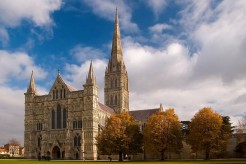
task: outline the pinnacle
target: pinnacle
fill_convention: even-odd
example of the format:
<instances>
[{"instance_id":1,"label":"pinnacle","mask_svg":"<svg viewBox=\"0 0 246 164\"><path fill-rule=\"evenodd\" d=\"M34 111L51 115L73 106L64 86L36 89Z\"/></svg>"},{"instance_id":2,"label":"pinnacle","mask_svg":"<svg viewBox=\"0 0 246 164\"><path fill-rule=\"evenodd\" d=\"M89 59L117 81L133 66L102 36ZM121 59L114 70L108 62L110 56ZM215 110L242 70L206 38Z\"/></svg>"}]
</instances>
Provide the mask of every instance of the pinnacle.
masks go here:
<instances>
[{"instance_id":1,"label":"pinnacle","mask_svg":"<svg viewBox=\"0 0 246 164\"><path fill-rule=\"evenodd\" d=\"M27 90L27 93L32 93L36 94L36 89L34 77L34 73L32 70L30 81L29 86Z\"/></svg>"},{"instance_id":2,"label":"pinnacle","mask_svg":"<svg viewBox=\"0 0 246 164\"><path fill-rule=\"evenodd\" d=\"M86 80L86 84L94 84L92 85L96 84L96 81L94 76L93 65L91 60L89 71L88 76Z\"/></svg>"}]
</instances>

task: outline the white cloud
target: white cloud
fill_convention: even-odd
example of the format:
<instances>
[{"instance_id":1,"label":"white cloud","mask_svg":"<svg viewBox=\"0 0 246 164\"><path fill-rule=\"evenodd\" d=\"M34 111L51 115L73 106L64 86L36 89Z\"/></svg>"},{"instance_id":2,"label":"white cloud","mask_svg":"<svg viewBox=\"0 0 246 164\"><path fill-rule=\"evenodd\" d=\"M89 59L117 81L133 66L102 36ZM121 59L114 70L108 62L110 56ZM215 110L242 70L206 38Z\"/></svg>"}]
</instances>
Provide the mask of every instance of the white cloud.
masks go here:
<instances>
[{"instance_id":1,"label":"white cloud","mask_svg":"<svg viewBox=\"0 0 246 164\"><path fill-rule=\"evenodd\" d=\"M70 50L70 54L76 58L79 62L83 62L87 60L91 60L95 59L102 58L105 56L103 52L99 49L92 47L80 45L76 45L75 47Z\"/></svg>"},{"instance_id":2,"label":"white cloud","mask_svg":"<svg viewBox=\"0 0 246 164\"><path fill-rule=\"evenodd\" d=\"M88 0L82 0L83 2L92 8L93 12L97 15L101 17L109 20L114 21L115 17L114 18L115 14L116 6L117 5L119 16L120 27L126 32L129 33L134 32L138 32L139 30L139 29L136 23L133 23L131 19L132 19L132 13L131 9L126 2L127 1L117 1L117 3L116 4L115 0L103 0L105 1L97 0L92 0L94 1Z\"/></svg>"},{"instance_id":3,"label":"white cloud","mask_svg":"<svg viewBox=\"0 0 246 164\"><path fill-rule=\"evenodd\" d=\"M151 9L154 13L156 18L158 18L159 14L161 14L162 10L163 11L167 4L167 0L146 0L148 1L144 1Z\"/></svg>"},{"instance_id":4,"label":"white cloud","mask_svg":"<svg viewBox=\"0 0 246 164\"><path fill-rule=\"evenodd\" d=\"M0 39L3 46L6 46L10 38L9 39L8 30L10 28L14 28L20 25L23 21L32 22L35 26L44 27L46 31L51 33L53 32L49 29L54 23L51 17L51 14L55 11L60 9L62 5L62 0L17 0L19 1L13 0L1 0L0 3L0 25L1 23L0 32Z\"/></svg>"},{"instance_id":5,"label":"white cloud","mask_svg":"<svg viewBox=\"0 0 246 164\"><path fill-rule=\"evenodd\" d=\"M20 142L23 144L24 128L24 118L23 120L24 114L24 94L25 90L12 89L7 87L0 86L0 105L1 103L0 110L1 113L0 118L1 122L0 126L1 132L0 131L1 137L0 145L1 144L2 145L7 143L10 139L15 138Z\"/></svg>"},{"instance_id":6,"label":"white cloud","mask_svg":"<svg viewBox=\"0 0 246 164\"><path fill-rule=\"evenodd\" d=\"M34 62L32 56L31 58L28 54L21 52L14 52L12 53L7 51L1 50L0 51L0 84L3 84L7 82L11 79L14 78L15 80L28 79L30 78L31 73L32 69L35 73L37 79L42 79L46 77L47 73L43 69L38 66L36 66Z\"/></svg>"},{"instance_id":7,"label":"white cloud","mask_svg":"<svg viewBox=\"0 0 246 164\"><path fill-rule=\"evenodd\" d=\"M15 138L23 145L24 121L24 94L29 83L31 72L34 69L35 79L44 79L48 73L38 66L36 66L34 62L32 57L25 53L21 52L11 52L0 50L0 110L1 113L0 118L1 122L0 127L1 130L0 135L1 135L0 144L6 144L10 139ZM26 80L26 87L20 89L18 85L22 80ZM38 86L38 93L40 94L46 93L45 89ZM11 88L9 83L12 83L14 80L14 84L11 84Z\"/></svg>"},{"instance_id":8,"label":"white cloud","mask_svg":"<svg viewBox=\"0 0 246 164\"><path fill-rule=\"evenodd\" d=\"M173 27L167 24L158 24L160 23L154 25L150 27L149 26L149 31L152 33L157 33L161 34L164 30L168 30L172 28Z\"/></svg>"},{"instance_id":9,"label":"white cloud","mask_svg":"<svg viewBox=\"0 0 246 164\"><path fill-rule=\"evenodd\" d=\"M246 46L246 31L242 29L246 26L246 2L243 0L232 1L228 0L221 1L220 3L214 4L210 1L195 1L191 0L193 1L188 1L189 3L188 7L183 11L183 19L181 20L191 41L193 41L195 46L199 47L198 52L199 56L195 70L201 77L215 76L219 76L226 82L234 81L246 75L245 71L246 69L246 60L245 56ZM188 22L187 18L191 18Z\"/></svg>"},{"instance_id":10,"label":"white cloud","mask_svg":"<svg viewBox=\"0 0 246 164\"><path fill-rule=\"evenodd\" d=\"M1 0L0 3L0 22L6 26L13 27L17 26L24 20L30 20L36 24L34 25L40 26L49 25L53 23L51 18L50 15L52 13L56 10L60 9L60 8L62 4L61 0L34 0L36 1L30 0L17 0L19 1L13 0Z\"/></svg>"}]
</instances>

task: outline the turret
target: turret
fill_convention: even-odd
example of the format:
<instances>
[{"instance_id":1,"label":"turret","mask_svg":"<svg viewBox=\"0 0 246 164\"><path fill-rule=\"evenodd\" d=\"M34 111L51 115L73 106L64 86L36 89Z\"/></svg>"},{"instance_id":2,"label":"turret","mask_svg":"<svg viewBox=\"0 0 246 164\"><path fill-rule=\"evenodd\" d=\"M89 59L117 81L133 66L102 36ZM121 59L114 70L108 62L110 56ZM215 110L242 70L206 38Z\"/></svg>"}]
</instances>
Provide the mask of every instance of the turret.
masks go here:
<instances>
[{"instance_id":1,"label":"turret","mask_svg":"<svg viewBox=\"0 0 246 164\"><path fill-rule=\"evenodd\" d=\"M88 75L86 79L86 83L82 86L84 86L84 102L85 108L83 109L87 110L91 110L96 109L96 108L98 105L98 86L96 84L96 79L94 75L93 66L92 61L91 61L89 70Z\"/></svg>"},{"instance_id":2,"label":"turret","mask_svg":"<svg viewBox=\"0 0 246 164\"><path fill-rule=\"evenodd\" d=\"M86 83L84 85L84 92L83 101L84 106L83 117L88 119L93 121L92 122L88 127L88 125L83 127L84 133L84 135L86 135L90 134L92 138L93 139L88 142L87 139L85 139L83 144L85 145L96 143L96 136L98 136L98 121L96 118L99 116L97 115L98 109L98 88L96 84L96 79L94 75L92 61L91 61L89 70L88 75L86 79ZM87 149L87 154L83 154L85 155L85 158L92 159L96 160L98 156L97 153L97 148L95 144L93 144L93 145L92 149L88 150ZM89 120L83 120L83 122L87 122Z\"/></svg>"}]
</instances>

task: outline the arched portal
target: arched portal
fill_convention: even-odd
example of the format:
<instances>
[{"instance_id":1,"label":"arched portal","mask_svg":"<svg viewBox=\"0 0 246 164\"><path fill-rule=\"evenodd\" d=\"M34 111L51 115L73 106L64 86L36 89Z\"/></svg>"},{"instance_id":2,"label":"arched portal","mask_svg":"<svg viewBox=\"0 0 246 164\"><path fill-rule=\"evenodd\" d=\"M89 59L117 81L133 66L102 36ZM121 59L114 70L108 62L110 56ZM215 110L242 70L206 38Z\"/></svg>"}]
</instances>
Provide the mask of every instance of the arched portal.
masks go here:
<instances>
[{"instance_id":1,"label":"arched portal","mask_svg":"<svg viewBox=\"0 0 246 164\"><path fill-rule=\"evenodd\" d=\"M78 161L79 157L79 155L78 151L75 155L75 157Z\"/></svg>"},{"instance_id":2,"label":"arched portal","mask_svg":"<svg viewBox=\"0 0 246 164\"><path fill-rule=\"evenodd\" d=\"M52 151L52 159L61 159L61 157L60 148L57 146L55 146Z\"/></svg>"}]
</instances>

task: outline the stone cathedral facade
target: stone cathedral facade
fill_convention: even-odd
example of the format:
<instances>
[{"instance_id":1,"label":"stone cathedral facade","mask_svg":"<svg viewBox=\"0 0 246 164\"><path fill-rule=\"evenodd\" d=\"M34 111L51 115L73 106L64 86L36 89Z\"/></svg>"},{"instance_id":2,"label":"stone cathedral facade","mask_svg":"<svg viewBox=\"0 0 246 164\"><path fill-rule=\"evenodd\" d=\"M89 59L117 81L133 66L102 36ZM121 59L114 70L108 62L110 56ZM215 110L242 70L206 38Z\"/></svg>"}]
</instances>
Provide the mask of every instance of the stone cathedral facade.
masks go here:
<instances>
[{"instance_id":1,"label":"stone cathedral facade","mask_svg":"<svg viewBox=\"0 0 246 164\"><path fill-rule=\"evenodd\" d=\"M85 159L96 160L98 156L95 138L100 130L105 124L106 118L115 113L119 113L123 111L129 112L128 76L123 58L120 35L120 31L118 19L118 14L116 10L111 56L105 71L104 105L98 101L98 89L93 71L93 66L91 62L87 78L83 86L83 90L78 90L71 86L64 81L59 71L56 79L48 94L46 95L38 95L35 85L34 75L32 71L29 86L25 95L25 118L24 122L25 126L24 136L25 158L36 158L40 156L48 156L52 159Z\"/></svg>"}]
</instances>

